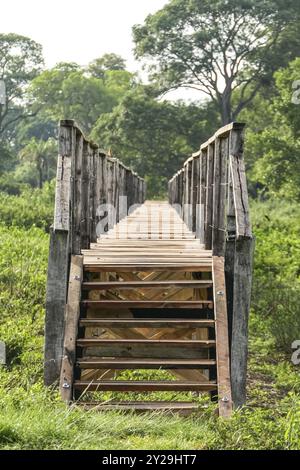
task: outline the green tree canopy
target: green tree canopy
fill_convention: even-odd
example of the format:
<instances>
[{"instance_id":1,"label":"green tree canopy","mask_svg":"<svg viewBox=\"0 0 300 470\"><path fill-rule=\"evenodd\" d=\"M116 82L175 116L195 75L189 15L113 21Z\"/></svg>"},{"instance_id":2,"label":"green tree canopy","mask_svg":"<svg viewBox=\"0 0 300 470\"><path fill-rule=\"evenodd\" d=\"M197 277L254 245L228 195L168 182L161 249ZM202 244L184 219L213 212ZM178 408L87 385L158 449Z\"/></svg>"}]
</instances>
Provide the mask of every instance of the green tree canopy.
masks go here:
<instances>
[{"instance_id":1,"label":"green tree canopy","mask_svg":"<svg viewBox=\"0 0 300 470\"><path fill-rule=\"evenodd\" d=\"M26 88L30 81L36 77L40 71L43 64L42 49L41 45L26 37L12 33L10 34L0 34L0 80L4 83L3 90L3 104L0 103L0 138L11 138L14 133L15 124L28 115L28 111L25 110L24 105L25 94Z\"/></svg>"},{"instance_id":2,"label":"green tree canopy","mask_svg":"<svg viewBox=\"0 0 300 470\"><path fill-rule=\"evenodd\" d=\"M164 8L153 15L149 15L144 24L135 26L133 30L136 47L136 58L144 58L151 62L150 70L152 74L152 79L157 81L161 90L169 90L173 88L186 87L198 90L208 95L218 108L224 124L236 119L239 114L255 96L262 84L262 74L269 74L270 56L287 28L298 24L300 7L299 2L295 0L171 0ZM235 106L233 106L232 96L235 91Z\"/></svg>"},{"instance_id":3,"label":"green tree canopy","mask_svg":"<svg viewBox=\"0 0 300 470\"><path fill-rule=\"evenodd\" d=\"M208 105L199 106L180 103L173 104L167 101L160 101L153 99L152 90L146 87L139 86L125 96L119 105L111 113L102 115L98 121L92 132L93 139L98 142L101 147L112 149L113 154L132 167L142 176L146 176L148 196L157 196L166 192L168 179L179 169L184 160L203 143L216 128L218 120L216 114Z\"/></svg>"},{"instance_id":4,"label":"green tree canopy","mask_svg":"<svg viewBox=\"0 0 300 470\"><path fill-rule=\"evenodd\" d=\"M42 188L44 182L50 180L55 176L57 153L57 145L54 139L50 139L47 141L39 140L32 138L20 152L19 157L22 163L22 165L17 170L16 175L17 179L20 175L22 180Z\"/></svg>"},{"instance_id":5,"label":"green tree canopy","mask_svg":"<svg viewBox=\"0 0 300 470\"><path fill-rule=\"evenodd\" d=\"M288 67L275 72L276 94L271 101L262 94L258 95L251 107L243 112L243 120L249 123L249 128L246 141L246 159L249 171L251 193L256 196L258 191L263 194L300 200L300 143L299 139L300 127L300 76L300 59L296 59L290 63Z\"/></svg>"},{"instance_id":6,"label":"green tree canopy","mask_svg":"<svg viewBox=\"0 0 300 470\"><path fill-rule=\"evenodd\" d=\"M126 63L124 59L120 56L114 53L107 53L91 62L88 67L88 71L92 74L91 75L97 78L103 78L106 71L122 71L126 70Z\"/></svg>"},{"instance_id":7,"label":"green tree canopy","mask_svg":"<svg viewBox=\"0 0 300 470\"><path fill-rule=\"evenodd\" d=\"M42 109L44 115L47 115L51 120L68 119L76 119L86 132L90 132L93 126L101 114L110 112L118 103L121 98L133 84L132 77L130 73L126 71L116 70L105 72L106 80L87 75L86 70L76 64L70 63L60 63L55 67L42 73L32 81L31 88L31 93L37 107Z\"/></svg>"}]
</instances>

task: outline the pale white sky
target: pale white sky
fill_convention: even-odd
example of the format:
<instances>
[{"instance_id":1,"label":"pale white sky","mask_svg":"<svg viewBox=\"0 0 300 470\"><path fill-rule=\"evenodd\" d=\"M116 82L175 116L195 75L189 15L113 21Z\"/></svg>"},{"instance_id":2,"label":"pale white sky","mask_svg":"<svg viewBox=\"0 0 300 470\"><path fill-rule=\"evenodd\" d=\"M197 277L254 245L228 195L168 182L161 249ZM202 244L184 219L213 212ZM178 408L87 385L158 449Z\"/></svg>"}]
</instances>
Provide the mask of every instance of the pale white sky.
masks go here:
<instances>
[{"instance_id":1,"label":"pale white sky","mask_svg":"<svg viewBox=\"0 0 300 470\"><path fill-rule=\"evenodd\" d=\"M131 29L133 25L142 23L148 14L156 12L166 4L168 0L16 0L0 0L0 33L13 32L27 36L42 44L46 66L51 67L62 61L73 61L85 66L91 61L107 52L117 53L126 59L128 69L132 71L141 70L141 64L134 61L132 34ZM195 97L191 91L179 90L169 95L173 99L183 98L187 99Z\"/></svg>"},{"instance_id":2,"label":"pale white sky","mask_svg":"<svg viewBox=\"0 0 300 470\"><path fill-rule=\"evenodd\" d=\"M165 5L168 0L45 0L0 0L0 32L4 33L13 32L27 36L42 44L46 65L50 67L61 61L74 61L83 65L107 52L114 52L123 56L127 61L129 69L136 70L139 66L134 60L132 51L133 47L131 28L134 24L141 23L149 13L153 13Z\"/></svg>"}]
</instances>

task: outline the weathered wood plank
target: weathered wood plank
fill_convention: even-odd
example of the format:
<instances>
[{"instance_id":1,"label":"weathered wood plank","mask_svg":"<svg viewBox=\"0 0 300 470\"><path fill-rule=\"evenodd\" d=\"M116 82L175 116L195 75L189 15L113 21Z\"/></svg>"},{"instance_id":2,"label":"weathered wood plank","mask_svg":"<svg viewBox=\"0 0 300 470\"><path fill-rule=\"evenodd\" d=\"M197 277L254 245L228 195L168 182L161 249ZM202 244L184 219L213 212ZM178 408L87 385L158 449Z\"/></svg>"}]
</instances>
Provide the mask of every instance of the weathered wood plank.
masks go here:
<instances>
[{"instance_id":1,"label":"weathered wood plank","mask_svg":"<svg viewBox=\"0 0 300 470\"><path fill-rule=\"evenodd\" d=\"M224 265L224 258L213 256L213 271L214 293L214 310L216 326L216 347L217 365L218 387L219 413L221 417L229 417L232 411L231 381L230 378L230 363L229 352L228 331L227 310L225 280Z\"/></svg>"},{"instance_id":2,"label":"weathered wood plank","mask_svg":"<svg viewBox=\"0 0 300 470\"><path fill-rule=\"evenodd\" d=\"M228 153L229 149L228 144L228 139L217 139L215 146L214 176L213 199L213 220L212 245L213 255L220 256L225 256L226 226L226 211L227 179L228 157Z\"/></svg>"},{"instance_id":3,"label":"weathered wood plank","mask_svg":"<svg viewBox=\"0 0 300 470\"><path fill-rule=\"evenodd\" d=\"M51 385L59 380L63 346L64 330L64 318L67 293L67 288L69 264L69 233L66 231L55 231L51 230L50 237L50 241L47 282L46 307L45 328L44 363L44 379L45 385Z\"/></svg>"},{"instance_id":4,"label":"weathered wood plank","mask_svg":"<svg viewBox=\"0 0 300 470\"><path fill-rule=\"evenodd\" d=\"M66 307L64 343L60 379L60 393L63 400L67 403L71 401L74 375L74 368L76 360L76 342L80 312L81 286L83 271L83 257L78 255L71 258L70 275L68 289L68 299Z\"/></svg>"},{"instance_id":5,"label":"weathered wood plank","mask_svg":"<svg viewBox=\"0 0 300 470\"><path fill-rule=\"evenodd\" d=\"M247 367L248 345L248 320L250 308L252 271L252 262L254 246L254 241L250 238L238 239L235 244L234 267L233 306L232 319L231 356L231 374L233 401L235 407L241 406L245 403L246 397L246 379Z\"/></svg>"},{"instance_id":6,"label":"weathered wood plank","mask_svg":"<svg viewBox=\"0 0 300 470\"><path fill-rule=\"evenodd\" d=\"M249 210L248 195L244 161L242 157L243 147L243 140L242 135L239 133L232 136L231 149L230 162L233 192L235 210L237 238L242 237L252 237Z\"/></svg>"}]
</instances>

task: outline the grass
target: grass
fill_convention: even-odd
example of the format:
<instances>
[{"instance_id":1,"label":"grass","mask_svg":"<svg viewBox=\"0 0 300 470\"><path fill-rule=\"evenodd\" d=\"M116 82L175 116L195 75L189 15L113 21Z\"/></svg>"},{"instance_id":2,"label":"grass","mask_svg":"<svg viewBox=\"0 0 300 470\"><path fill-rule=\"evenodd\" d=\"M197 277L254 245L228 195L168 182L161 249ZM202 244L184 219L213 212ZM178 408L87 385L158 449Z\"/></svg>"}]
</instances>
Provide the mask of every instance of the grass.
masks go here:
<instances>
[{"instance_id":1,"label":"grass","mask_svg":"<svg viewBox=\"0 0 300 470\"><path fill-rule=\"evenodd\" d=\"M46 390L42 385L44 304L48 245L48 236L42 228L22 226L8 223L0 226L0 338L6 342L8 353L8 365L0 367L0 449L103 449L110 450L147 449L151 450L176 449L300 449L300 367L292 366L288 340L296 338L291 313L287 310L285 327L288 335L283 347L278 330L278 302L273 305L274 289L270 291L267 297L255 289L250 325L250 347L247 406L235 412L230 420L217 419L214 412L215 406L211 404L205 409L200 408L198 413L186 418L159 412L140 415L132 413L85 411L76 407L66 409L55 390ZM285 254L286 244L274 244L274 235L264 215L271 216L273 229L284 233L289 240L289 232L296 233L296 208L281 208L270 215L270 207L257 205L255 209L254 224L257 236L257 249L255 273L257 283L262 284L269 275L267 269L270 249L274 251L273 282L280 282L288 272L296 284L297 270L297 261L290 263L284 259L283 269L278 271L278 261ZM298 248L298 240L294 239L289 248L293 254ZM294 226L287 228L287 223L291 223L294 212ZM25 221L32 217L30 208L28 217L25 213ZM193 395L185 394L184 398L191 399ZM21 202L13 200L19 208ZM298 303L297 297L293 302Z\"/></svg>"}]
</instances>

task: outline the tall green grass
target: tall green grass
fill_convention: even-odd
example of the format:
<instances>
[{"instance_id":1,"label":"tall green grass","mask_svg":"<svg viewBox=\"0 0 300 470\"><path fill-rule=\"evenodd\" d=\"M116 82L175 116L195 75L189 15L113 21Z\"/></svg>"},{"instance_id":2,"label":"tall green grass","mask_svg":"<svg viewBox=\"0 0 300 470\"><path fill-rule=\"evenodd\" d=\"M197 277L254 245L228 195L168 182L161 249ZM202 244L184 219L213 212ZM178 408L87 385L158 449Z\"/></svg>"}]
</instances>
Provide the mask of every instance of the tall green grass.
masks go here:
<instances>
[{"instance_id":1,"label":"tall green grass","mask_svg":"<svg viewBox=\"0 0 300 470\"><path fill-rule=\"evenodd\" d=\"M250 356L247 407L235 412L230 420L217 419L214 412L215 406L210 404L204 411L201 406L198 413L187 418L161 413L149 413L145 415L111 412L84 411L75 406L69 409L61 402L56 390L46 390L42 383L43 361L44 307L48 249L47 216L40 216L46 209L42 207L35 220L34 211L21 194L22 201L6 199L7 212L16 207L23 207L24 217L4 218L0 224L0 339L6 341L8 357L7 366L0 366L0 449L7 449L236 449L300 449L300 370L291 364L289 342L297 336L295 313L299 297L290 298L291 306L287 308L291 289L297 288L299 275L297 256L299 248L299 209L295 206L260 203L253 204L252 213L256 238L255 283L253 294L253 311L250 324ZM285 297L279 299L278 285L285 286ZM2 202L0 213L4 211ZM283 317L285 328L281 323Z\"/></svg>"}]
</instances>

